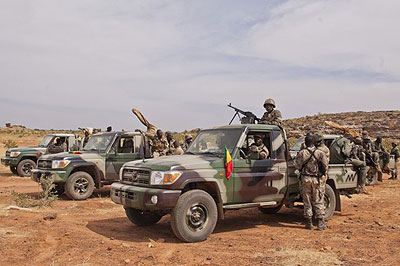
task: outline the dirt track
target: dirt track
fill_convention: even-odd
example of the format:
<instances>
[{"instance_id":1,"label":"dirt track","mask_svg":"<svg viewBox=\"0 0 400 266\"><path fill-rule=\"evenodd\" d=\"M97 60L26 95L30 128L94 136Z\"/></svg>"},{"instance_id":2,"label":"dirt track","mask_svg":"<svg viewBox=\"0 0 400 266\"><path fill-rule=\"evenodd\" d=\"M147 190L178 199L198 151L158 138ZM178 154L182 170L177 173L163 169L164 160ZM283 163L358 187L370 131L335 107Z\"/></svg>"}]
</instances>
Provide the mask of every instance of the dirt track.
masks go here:
<instances>
[{"instance_id":1,"label":"dirt track","mask_svg":"<svg viewBox=\"0 0 400 266\"><path fill-rule=\"evenodd\" d=\"M114 265L137 264L141 265L166 264L202 264L251 265L255 264L298 265L400 265L400 210L398 206L400 199L400 182L386 180L382 183L370 189L371 195L356 195L351 199L343 198L343 211L336 214L328 224L330 228L323 232L304 230L302 223L302 211L298 209L284 209L277 215L264 215L253 209L227 212L226 219L218 224L214 233L205 242L192 244L182 243L175 238L169 226L169 216L164 217L155 227L137 228L128 221L121 206L112 203L105 188L87 201L72 201L62 198L55 203L52 208L25 210L4 210L9 205L14 204L10 191L13 190L35 196L39 191L37 184L28 179L12 176L7 169L1 166L0 174L0 265ZM53 220L43 220L45 216L56 213L57 217Z\"/></svg>"}]
</instances>

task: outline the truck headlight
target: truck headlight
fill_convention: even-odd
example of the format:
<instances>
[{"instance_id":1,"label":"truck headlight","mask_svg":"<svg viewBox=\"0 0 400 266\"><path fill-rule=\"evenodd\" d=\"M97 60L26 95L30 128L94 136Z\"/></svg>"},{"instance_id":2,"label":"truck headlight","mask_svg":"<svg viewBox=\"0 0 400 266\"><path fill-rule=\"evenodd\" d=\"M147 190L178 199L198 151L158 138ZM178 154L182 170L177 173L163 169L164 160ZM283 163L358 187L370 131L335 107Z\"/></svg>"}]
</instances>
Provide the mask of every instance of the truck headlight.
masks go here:
<instances>
[{"instance_id":1,"label":"truck headlight","mask_svg":"<svg viewBox=\"0 0 400 266\"><path fill-rule=\"evenodd\" d=\"M17 157L22 153L17 151L16 152L12 152L10 153L10 157Z\"/></svg>"},{"instance_id":2,"label":"truck headlight","mask_svg":"<svg viewBox=\"0 0 400 266\"><path fill-rule=\"evenodd\" d=\"M159 171L152 171L150 180L150 184L152 185L156 185L171 184L175 182L182 174L182 172L178 171L165 171L167 172Z\"/></svg>"},{"instance_id":3,"label":"truck headlight","mask_svg":"<svg viewBox=\"0 0 400 266\"><path fill-rule=\"evenodd\" d=\"M63 168L67 166L68 164L69 166L70 161L68 160L55 160L53 161L52 162L52 168Z\"/></svg>"}]
</instances>

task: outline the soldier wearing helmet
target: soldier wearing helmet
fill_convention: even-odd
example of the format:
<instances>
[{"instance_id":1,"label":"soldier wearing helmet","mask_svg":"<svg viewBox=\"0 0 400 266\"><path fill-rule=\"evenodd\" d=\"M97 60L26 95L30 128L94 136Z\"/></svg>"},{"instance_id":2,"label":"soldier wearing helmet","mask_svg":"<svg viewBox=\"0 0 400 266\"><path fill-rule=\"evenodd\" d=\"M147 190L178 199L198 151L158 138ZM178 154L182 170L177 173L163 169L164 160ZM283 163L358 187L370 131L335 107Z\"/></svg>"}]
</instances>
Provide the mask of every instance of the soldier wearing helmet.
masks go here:
<instances>
[{"instance_id":1,"label":"soldier wearing helmet","mask_svg":"<svg viewBox=\"0 0 400 266\"><path fill-rule=\"evenodd\" d=\"M280 125L281 125L282 121L282 116L280 111L274 109L276 106L275 101L272 99L267 99L266 101L265 99L264 105L263 105L266 110L266 111L260 120L260 124Z\"/></svg>"},{"instance_id":2,"label":"soldier wearing helmet","mask_svg":"<svg viewBox=\"0 0 400 266\"><path fill-rule=\"evenodd\" d=\"M329 148L325 145L324 138L322 135L317 133L313 135L314 140L314 144L316 148L324 152L327 156L328 160L330 159L330 152Z\"/></svg>"},{"instance_id":3,"label":"soldier wearing helmet","mask_svg":"<svg viewBox=\"0 0 400 266\"><path fill-rule=\"evenodd\" d=\"M152 137L151 142L152 149L153 153L153 157L156 157L165 156L167 151L168 151L168 142L163 133L161 129L159 129L156 131L156 135Z\"/></svg>"},{"instance_id":4,"label":"soldier wearing helmet","mask_svg":"<svg viewBox=\"0 0 400 266\"><path fill-rule=\"evenodd\" d=\"M185 134L184 137L185 140L183 144L183 150L186 151L190 145L191 143L193 138L191 134Z\"/></svg>"}]
</instances>

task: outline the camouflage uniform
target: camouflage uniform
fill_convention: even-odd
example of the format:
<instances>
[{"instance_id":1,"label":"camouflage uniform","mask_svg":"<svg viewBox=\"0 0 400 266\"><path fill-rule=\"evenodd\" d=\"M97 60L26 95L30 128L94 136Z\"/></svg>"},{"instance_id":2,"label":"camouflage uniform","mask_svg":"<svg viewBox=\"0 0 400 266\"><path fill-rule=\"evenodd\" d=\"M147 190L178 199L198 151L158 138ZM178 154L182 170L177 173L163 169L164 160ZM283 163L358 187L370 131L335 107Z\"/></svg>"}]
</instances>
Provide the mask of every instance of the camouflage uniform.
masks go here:
<instances>
[{"instance_id":1,"label":"camouflage uniform","mask_svg":"<svg viewBox=\"0 0 400 266\"><path fill-rule=\"evenodd\" d=\"M252 160L267 159L269 155L269 152L266 146L263 144L259 146L258 146L255 144L254 144L250 146L247 156L247 158Z\"/></svg>"},{"instance_id":2,"label":"camouflage uniform","mask_svg":"<svg viewBox=\"0 0 400 266\"><path fill-rule=\"evenodd\" d=\"M179 146L176 148L175 149L173 153L173 155L180 155L184 154L184 153L183 149Z\"/></svg>"},{"instance_id":3,"label":"camouflage uniform","mask_svg":"<svg viewBox=\"0 0 400 266\"><path fill-rule=\"evenodd\" d=\"M377 139L374 143L373 148L375 152L379 153L380 160L381 158L382 160L382 164L381 166L382 172L389 174L392 172L388 164L389 164L390 156L388 152L387 153L383 147L382 142L379 142ZM382 180L382 176L381 178L380 182Z\"/></svg>"},{"instance_id":4,"label":"camouflage uniform","mask_svg":"<svg viewBox=\"0 0 400 266\"><path fill-rule=\"evenodd\" d=\"M282 121L282 116L280 111L278 110L273 110L270 112L265 112L260 120L259 124L281 125Z\"/></svg>"},{"instance_id":5,"label":"camouflage uniform","mask_svg":"<svg viewBox=\"0 0 400 266\"><path fill-rule=\"evenodd\" d=\"M397 166L400 156L400 152L397 146L397 144L393 145L392 143L393 147L390 154L393 155L394 155L395 161L394 170L392 172L392 177L391 179L397 180L398 178L398 166Z\"/></svg>"},{"instance_id":6,"label":"camouflage uniform","mask_svg":"<svg viewBox=\"0 0 400 266\"><path fill-rule=\"evenodd\" d=\"M331 154L330 163L335 164L342 164L349 163L353 165L358 171L359 177L359 182L361 186L362 191L366 193L365 185L367 172L366 162L357 158L351 158L353 147L352 143L347 137L342 137L337 139L331 144L330 151Z\"/></svg>"},{"instance_id":7,"label":"camouflage uniform","mask_svg":"<svg viewBox=\"0 0 400 266\"><path fill-rule=\"evenodd\" d=\"M324 194L321 190L322 185L325 186L325 184L319 184L325 181L320 179L320 170L318 166L319 161L327 170L328 166L328 160L326 154L322 151L317 149L313 146L306 149L301 150L297 155L295 161L296 170L297 169L301 171L301 183L302 187L301 194L303 199L304 207L304 215L306 219L311 219L313 216L313 208L315 212L315 217L318 219L322 219L325 217ZM311 155L314 151L314 156Z\"/></svg>"},{"instance_id":8,"label":"camouflage uniform","mask_svg":"<svg viewBox=\"0 0 400 266\"><path fill-rule=\"evenodd\" d=\"M168 150L168 143L165 137L163 136L162 135L161 139L156 136L153 136L155 137L151 140L151 144L153 153L153 157L157 158L155 157L165 156Z\"/></svg>"},{"instance_id":9,"label":"camouflage uniform","mask_svg":"<svg viewBox=\"0 0 400 266\"><path fill-rule=\"evenodd\" d=\"M186 151L190 145L192 141L192 135L190 134L185 134L184 138L185 140L182 146L183 150Z\"/></svg>"}]
</instances>

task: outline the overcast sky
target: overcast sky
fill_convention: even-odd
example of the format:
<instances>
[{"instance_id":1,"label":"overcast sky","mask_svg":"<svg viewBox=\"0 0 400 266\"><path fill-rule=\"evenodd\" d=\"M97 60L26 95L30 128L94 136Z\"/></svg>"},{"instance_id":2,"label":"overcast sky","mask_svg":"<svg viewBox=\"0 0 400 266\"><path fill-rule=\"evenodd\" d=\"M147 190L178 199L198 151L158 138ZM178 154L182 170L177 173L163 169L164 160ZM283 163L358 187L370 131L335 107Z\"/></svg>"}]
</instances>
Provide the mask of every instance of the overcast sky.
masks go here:
<instances>
[{"instance_id":1,"label":"overcast sky","mask_svg":"<svg viewBox=\"0 0 400 266\"><path fill-rule=\"evenodd\" d=\"M230 103L261 116L264 111L262 105L266 98L274 98L285 119L316 114L348 111L399 110L400 66L400 0L337 0L333 1L311 0L276 1L272 0L199 0L195 1L185 0L0 0L0 123L22 124L32 128L56 128L73 129L84 126L104 128L110 124L116 129L143 128L130 111L132 107L139 109L154 124L162 129L178 131L200 127L209 127L228 123L234 113L225 106Z\"/></svg>"}]
</instances>

